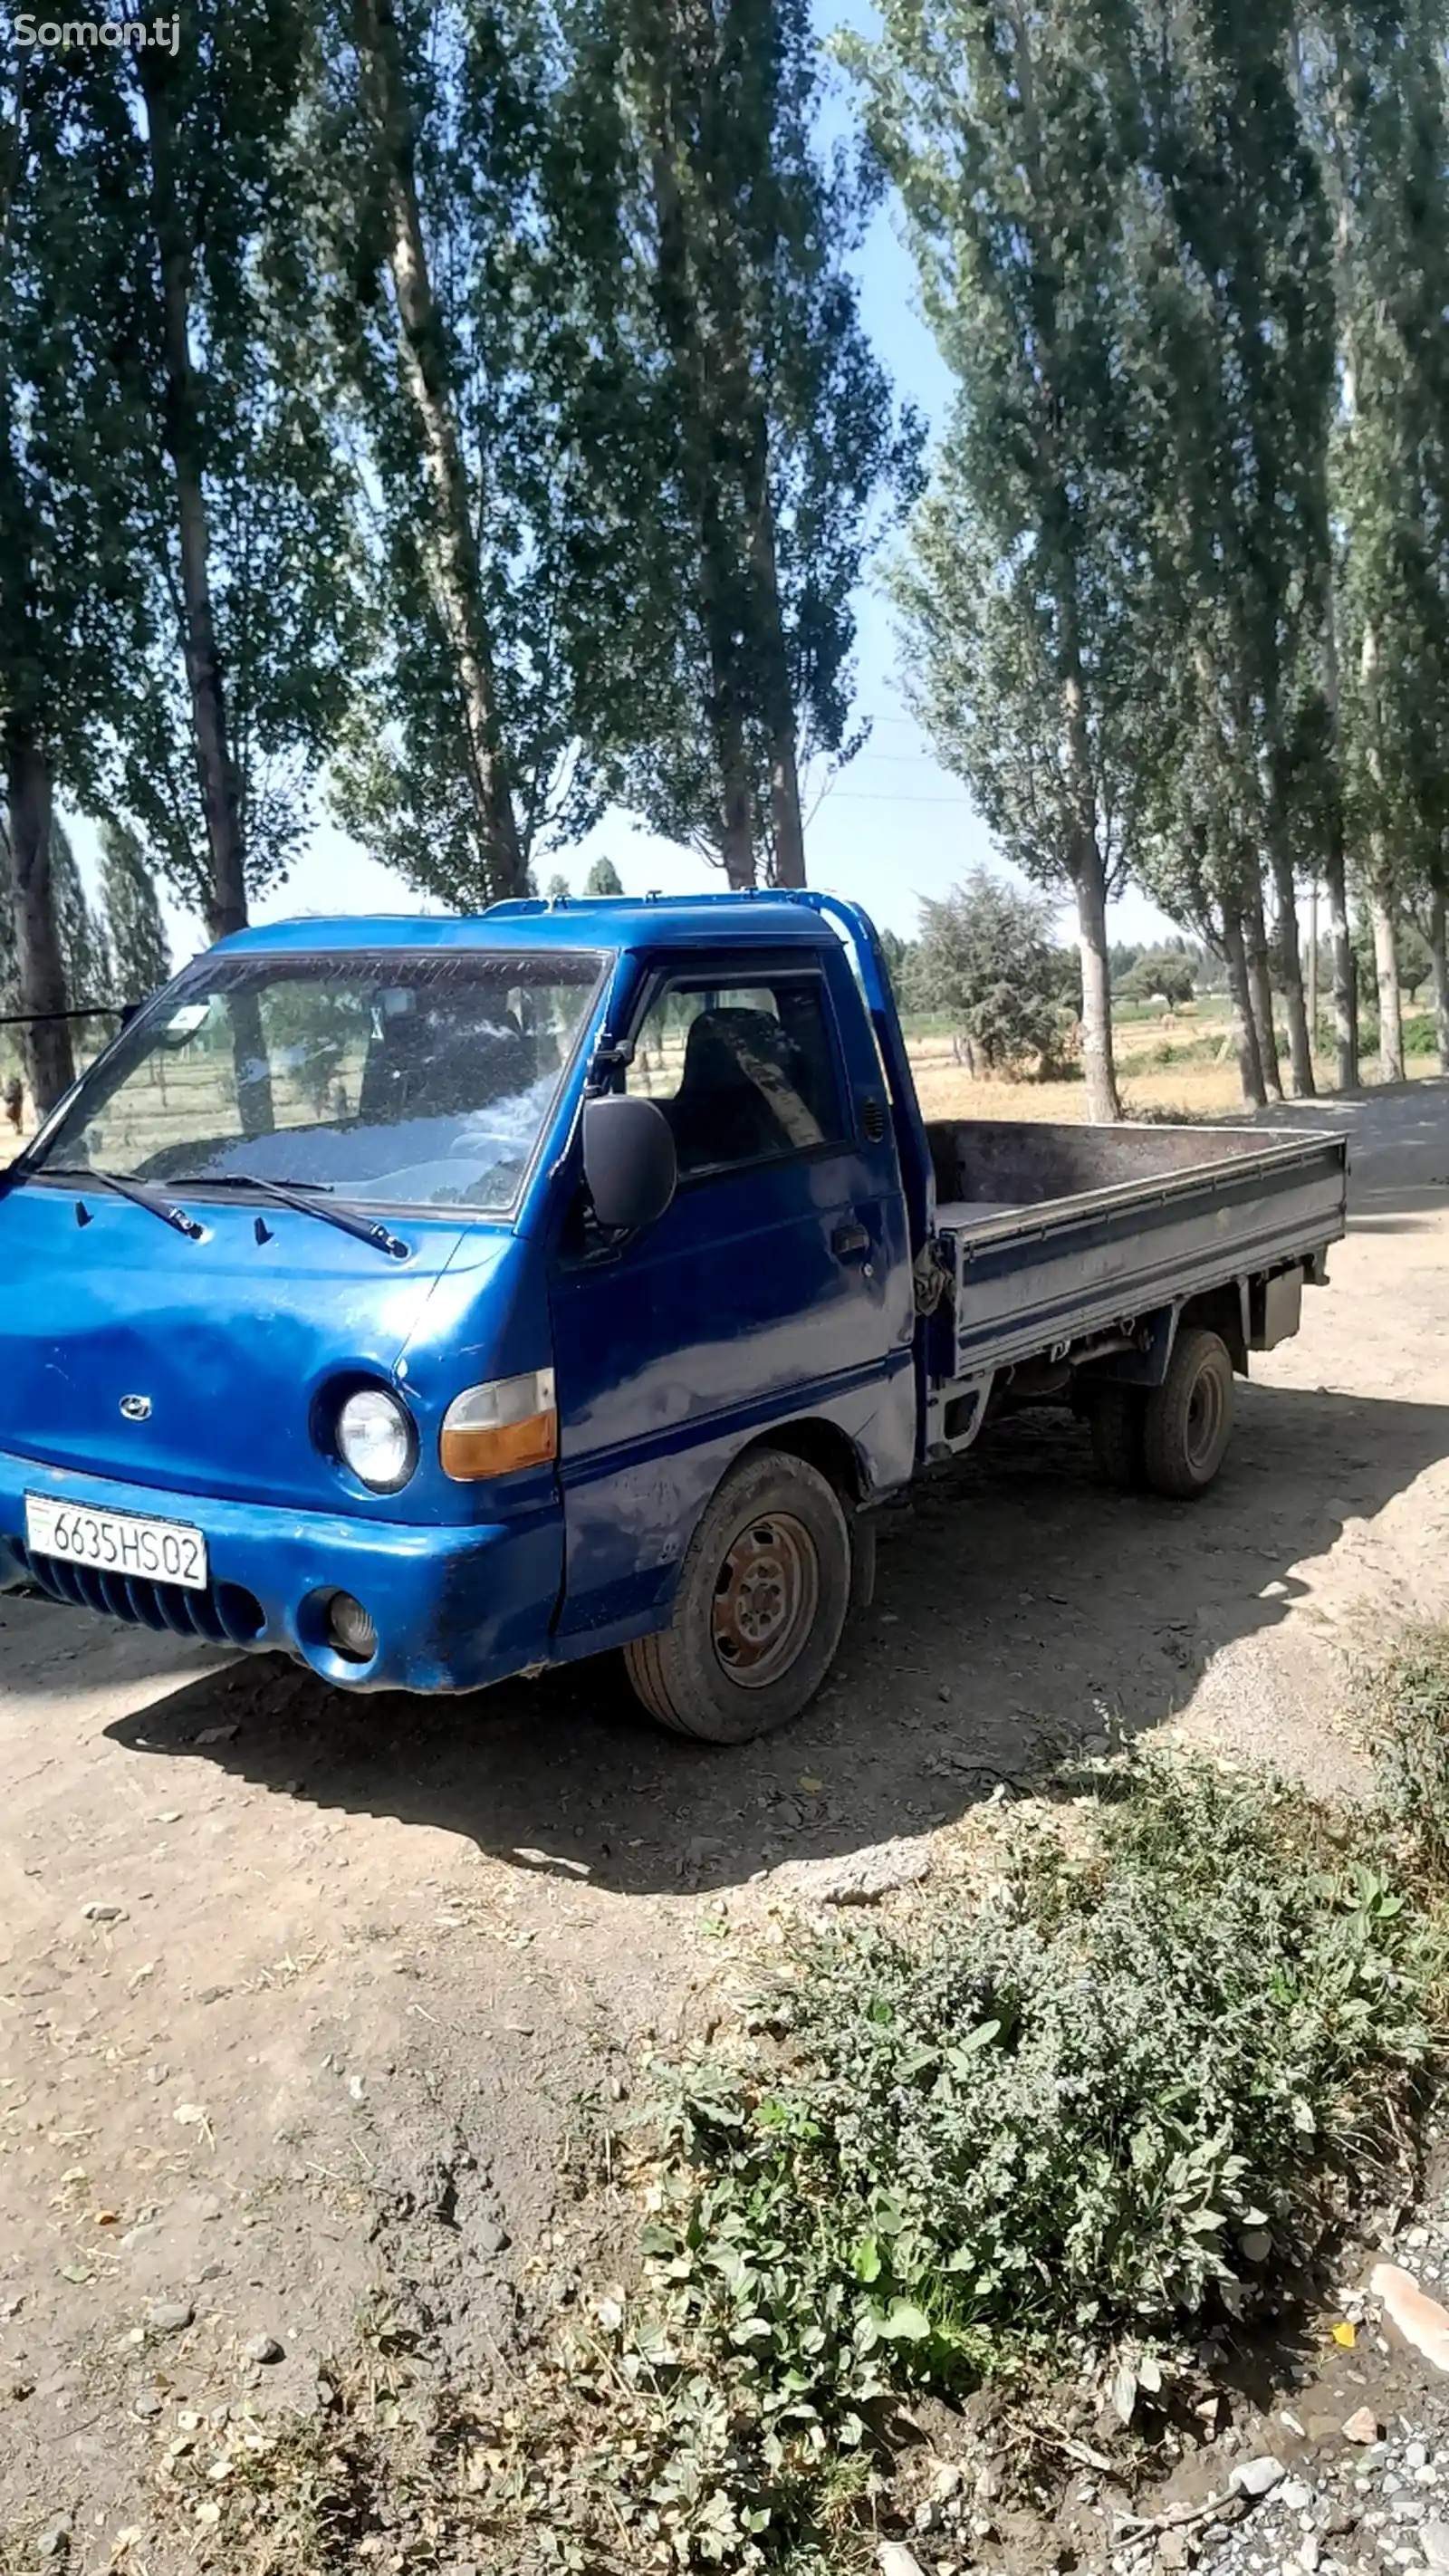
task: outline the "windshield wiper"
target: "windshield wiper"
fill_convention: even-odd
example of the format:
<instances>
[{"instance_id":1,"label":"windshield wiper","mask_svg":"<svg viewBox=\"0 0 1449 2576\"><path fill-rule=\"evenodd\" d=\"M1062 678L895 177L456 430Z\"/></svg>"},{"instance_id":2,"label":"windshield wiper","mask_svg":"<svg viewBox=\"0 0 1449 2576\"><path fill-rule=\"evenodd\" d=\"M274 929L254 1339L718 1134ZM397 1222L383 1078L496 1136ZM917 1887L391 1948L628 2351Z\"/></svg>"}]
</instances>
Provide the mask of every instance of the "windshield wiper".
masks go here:
<instances>
[{"instance_id":1,"label":"windshield wiper","mask_svg":"<svg viewBox=\"0 0 1449 2576\"><path fill-rule=\"evenodd\" d=\"M254 1192L328 1223L396 1259L409 1258L410 1246L392 1234L385 1224L324 1204L321 1196L334 1185L318 1182L285 1182L241 1171L222 1174L188 1176L180 1185L197 1188L236 1189Z\"/></svg>"},{"instance_id":2,"label":"windshield wiper","mask_svg":"<svg viewBox=\"0 0 1449 2576\"><path fill-rule=\"evenodd\" d=\"M133 1179L91 1166L62 1166L43 1164L32 1168L23 1177L41 1175L94 1184L136 1204L191 1239L200 1239L205 1231L202 1225L174 1203L155 1195Z\"/></svg>"}]
</instances>

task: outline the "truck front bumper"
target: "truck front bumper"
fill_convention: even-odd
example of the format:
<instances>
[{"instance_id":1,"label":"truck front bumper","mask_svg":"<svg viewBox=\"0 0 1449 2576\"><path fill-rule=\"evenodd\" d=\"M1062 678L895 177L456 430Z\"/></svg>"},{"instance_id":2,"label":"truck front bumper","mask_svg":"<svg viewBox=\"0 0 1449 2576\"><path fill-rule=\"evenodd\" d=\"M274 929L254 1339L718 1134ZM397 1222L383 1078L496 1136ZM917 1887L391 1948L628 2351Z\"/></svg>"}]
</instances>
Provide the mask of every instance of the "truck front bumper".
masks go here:
<instances>
[{"instance_id":1,"label":"truck front bumper","mask_svg":"<svg viewBox=\"0 0 1449 2576\"><path fill-rule=\"evenodd\" d=\"M546 1658L562 1572L562 1522L557 1504L538 1507L504 1523L422 1525L317 1513L126 1484L0 1452L0 1591L29 1590L135 1624L236 1648L287 1653L335 1685L361 1690L466 1691L494 1682ZM207 1538L209 1580L204 1592L31 1555L25 1544L25 1494L53 1497L78 1508L187 1523ZM363 1663L339 1653L325 1632L330 1596L350 1593L370 1615L378 1643L371 1659Z\"/></svg>"}]
</instances>

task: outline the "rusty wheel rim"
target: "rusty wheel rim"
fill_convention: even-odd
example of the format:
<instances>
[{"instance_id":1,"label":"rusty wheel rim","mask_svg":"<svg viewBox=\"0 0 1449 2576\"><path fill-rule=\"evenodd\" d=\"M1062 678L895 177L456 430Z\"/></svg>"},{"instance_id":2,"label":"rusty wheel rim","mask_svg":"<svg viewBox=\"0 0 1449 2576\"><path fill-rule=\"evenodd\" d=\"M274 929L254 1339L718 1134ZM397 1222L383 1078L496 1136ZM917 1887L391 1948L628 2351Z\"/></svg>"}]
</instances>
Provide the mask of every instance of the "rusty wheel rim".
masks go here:
<instances>
[{"instance_id":1,"label":"rusty wheel rim","mask_svg":"<svg viewBox=\"0 0 1449 2576\"><path fill-rule=\"evenodd\" d=\"M744 1688L764 1688L779 1678L794 1664L815 1621L820 1589L819 1564L814 1540L802 1522L792 1514L771 1512L754 1517L734 1540L716 1576L711 1627L716 1660L734 1683Z\"/></svg>"}]
</instances>

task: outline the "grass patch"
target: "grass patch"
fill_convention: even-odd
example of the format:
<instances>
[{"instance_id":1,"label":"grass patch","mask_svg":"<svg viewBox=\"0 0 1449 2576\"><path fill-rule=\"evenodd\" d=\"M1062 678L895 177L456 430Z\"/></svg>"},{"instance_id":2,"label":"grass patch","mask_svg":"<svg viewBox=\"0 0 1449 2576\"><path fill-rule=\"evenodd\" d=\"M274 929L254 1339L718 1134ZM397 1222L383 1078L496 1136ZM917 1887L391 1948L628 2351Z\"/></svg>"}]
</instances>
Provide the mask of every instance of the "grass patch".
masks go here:
<instances>
[{"instance_id":1,"label":"grass patch","mask_svg":"<svg viewBox=\"0 0 1449 2576\"><path fill-rule=\"evenodd\" d=\"M1007 1812L990 1842L987 1894L946 1887L887 1924L797 1929L731 2050L657 2068L652 2127L630 2145L642 2216L642 2280L589 2305L507 2397L415 2403L402 2355L326 2422L283 2436L229 2426L227 2471L200 2452L177 2469L200 2565L240 2576L343 2576L386 2543L387 2564L426 2567L472 2558L496 2576L720 2569L747 2576L838 2576L873 2566L898 2404L924 2391L953 2400L991 2380L1021 2398L1066 2376L1123 2415L1185 2370L1202 2336L1242 2332L1402 2151L1436 2055L1449 1951L1411 1801L1386 1815L1335 1816L1281 1781L1141 1752ZM1408 1661L1392 1689L1432 1733L1435 1710Z\"/></svg>"}]
</instances>

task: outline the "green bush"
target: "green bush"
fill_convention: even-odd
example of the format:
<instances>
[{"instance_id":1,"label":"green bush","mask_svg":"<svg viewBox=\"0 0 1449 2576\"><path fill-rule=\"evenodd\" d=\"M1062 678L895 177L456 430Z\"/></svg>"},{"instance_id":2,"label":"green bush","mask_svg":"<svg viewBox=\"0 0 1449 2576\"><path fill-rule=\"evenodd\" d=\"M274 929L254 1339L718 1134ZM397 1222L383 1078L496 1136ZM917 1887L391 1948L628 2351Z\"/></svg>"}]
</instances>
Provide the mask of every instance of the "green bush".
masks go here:
<instances>
[{"instance_id":1,"label":"green bush","mask_svg":"<svg viewBox=\"0 0 1449 2576\"><path fill-rule=\"evenodd\" d=\"M737 2491L756 2499L822 2449L861 2443L874 2400L913 2385L953 2394L978 2379L1130 2349L1148 2386L1161 2366L1151 2358L1202 2320L1244 2314L1307 2247L1392 2133L1395 2110L1432 2053L1432 2011L1445 1957L1439 1932L1356 1847L1354 1834L1283 1783L1227 1775L1200 1760L1138 1758L1123 1767L1077 1848L1054 1832L1021 1841L997 1900L975 1912L949 1891L903 1928L849 1928L806 1939L762 2006L754 2055L678 2073L668 2112L666 2202L645 2239L661 2310L656 2349L700 2368L742 2470Z\"/></svg>"},{"instance_id":2,"label":"green bush","mask_svg":"<svg viewBox=\"0 0 1449 2576\"><path fill-rule=\"evenodd\" d=\"M1437 1877L1449 1877L1449 1629L1423 1628L1408 1632L1362 1680L1358 1696L1358 1717L1376 1768L1387 1820L1407 1833L1421 1861Z\"/></svg>"},{"instance_id":3,"label":"green bush","mask_svg":"<svg viewBox=\"0 0 1449 2576\"><path fill-rule=\"evenodd\" d=\"M1406 1059L1436 1056L1438 1051L1435 1020L1432 1014L1421 1013L1403 1020L1403 1042ZM1370 1011L1360 1014L1359 1031L1359 1053L1366 1063L1377 1057L1380 1041L1380 1029L1377 1013ZM1332 1057L1334 1042L1333 1024L1320 1018L1319 1052L1326 1057Z\"/></svg>"}]
</instances>

